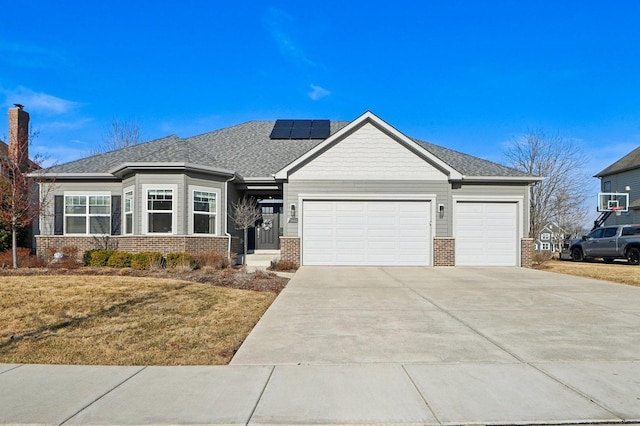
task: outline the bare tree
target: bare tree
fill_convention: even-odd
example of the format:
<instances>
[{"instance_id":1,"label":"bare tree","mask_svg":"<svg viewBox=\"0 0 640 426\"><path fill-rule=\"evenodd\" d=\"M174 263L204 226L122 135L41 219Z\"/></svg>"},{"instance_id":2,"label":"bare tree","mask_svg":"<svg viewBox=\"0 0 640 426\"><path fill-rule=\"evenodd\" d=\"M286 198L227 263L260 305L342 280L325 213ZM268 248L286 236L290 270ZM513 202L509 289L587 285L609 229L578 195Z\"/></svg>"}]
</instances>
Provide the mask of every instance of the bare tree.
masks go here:
<instances>
[{"instance_id":1,"label":"bare tree","mask_svg":"<svg viewBox=\"0 0 640 426\"><path fill-rule=\"evenodd\" d=\"M109 127L101 144L94 148L91 152L92 155L103 153L135 145L141 142L141 132L139 124L132 120L125 120L113 119Z\"/></svg>"},{"instance_id":2,"label":"bare tree","mask_svg":"<svg viewBox=\"0 0 640 426\"><path fill-rule=\"evenodd\" d=\"M243 268L246 268L246 257L248 249L248 228L254 226L256 221L262 217L261 210L256 201L253 197L245 197L232 204L232 207L230 217L234 220L236 229L242 229L244 233L244 245Z\"/></svg>"},{"instance_id":3,"label":"bare tree","mask_svg":"<svg viewBox=\"0 0 640 426\"><path fill-rule=\"evenodd\" d=\"M581 229L587 214L587 210L584 205L587 197L584 182L587 178L582 168L585 163L585 156L580 146L573 142L557 135L548 135L542 130L533 130L520 137L514 139L505 151L505 155L512 167L529 174L545 177L544 181L538 182L530 188L530 237L535 239L539 237L542 230L548 223L554 223L564 229L570 231Z\"/></svg>"},{"instance_id":4,"label":"bare tree","mask_svg":"<svg viewBox=\"0 0 640 426\"><path fill-rule=\"evenodd\" d=\"M41 170L40 164L45 160L40 156L35 156L29 160L28 145L35 135L32 131L29 138L21 134L17 137L25 142L17 145L9 154L0 158L0 163L2 170L0 177L0 221L3 225L12 235L12 252L13 268L18 268L17 250L18 246L18 231L31 225L39 216L41 211L47 207L47 203L52 199L47 193L52 190L53 185L49 185L38 195L37 184Z\"/></svg>"}]
</instances>

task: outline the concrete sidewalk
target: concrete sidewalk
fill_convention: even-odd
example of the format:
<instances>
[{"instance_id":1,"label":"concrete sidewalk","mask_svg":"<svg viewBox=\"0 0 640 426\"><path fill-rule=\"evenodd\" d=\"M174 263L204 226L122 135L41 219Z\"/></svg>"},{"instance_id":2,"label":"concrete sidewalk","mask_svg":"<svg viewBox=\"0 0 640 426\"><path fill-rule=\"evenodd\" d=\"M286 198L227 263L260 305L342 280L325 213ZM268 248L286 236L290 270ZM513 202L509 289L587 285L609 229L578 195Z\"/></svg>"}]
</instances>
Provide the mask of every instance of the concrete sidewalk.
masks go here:
<instances>
[{"instance_id":1,"label":"concrete sidewalk","mask_svg":"<svg viewBox=\"0 0 640 426\"><path fill-rule=\"evenodd\" d=\"M640 288L516 268L306 268L301 269L260 321L229 366L183 367L116 367L0 365L0 424L471 424L549 424L572 423L629 424L640 421Z\"/></svg>"}]
</instances>

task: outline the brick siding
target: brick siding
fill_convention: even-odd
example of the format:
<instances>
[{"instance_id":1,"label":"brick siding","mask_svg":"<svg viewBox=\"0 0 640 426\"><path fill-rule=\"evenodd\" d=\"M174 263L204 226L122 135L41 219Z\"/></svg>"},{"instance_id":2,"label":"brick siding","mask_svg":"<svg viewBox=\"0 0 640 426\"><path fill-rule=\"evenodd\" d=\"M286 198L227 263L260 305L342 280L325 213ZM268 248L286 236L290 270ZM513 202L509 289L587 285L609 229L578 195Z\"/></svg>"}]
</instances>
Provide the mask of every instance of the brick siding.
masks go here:
<instances>
[{"instance_id":1,"label":"brick siding","mask_svg":"<svg viewBox=\"0 0 640 426\"><path fill-rule=\"evenodd\" d=\"M80 260L86 250L103 247L107 242L109 248L132 253L147 251L157 251L165 254L173 252L185 252L193 254L216 252L227 256L229 239L225 236L217 237L182 236L117 236L111 237L107 240L86 236L68 236L36 235L37 255L47 260L50 255L50 249L58 250L66 246L74 246L78 248L78 256Z\"/></svg>"},{"instance_id":2,"label":"brick siding","mask_svg":"<svg viewBox=\"0 0 640 426\"><path fill-rule=\"evenodd\" d=\"M300 241L300 237L284 237L280 236L280 244L281 248L280 259L283 261L290 261L294 263L299 267L301 262Z\"/></svg>"},{"instance_id":3,"label":"brick siding","mask_svg":"<svg viewBox=\"0 0 640 426\"><path fill-rule=\"evenodd\" d=\"M433 266L455 266L455 239L451 237L437 237L433 239L434 249L434 259Z\"/></svg>"},{"instance_id":4,"label":"brick siding","mask_svg":"<svg viewBox=\"0 0 640 426\"><path fill-rule=\"evenodd\" d=\"M532 268L533 264L533 258L534 250L535 246L534 239L530 238L521 238L521 266L527 268Z\"/></svg>"}]
</instances>

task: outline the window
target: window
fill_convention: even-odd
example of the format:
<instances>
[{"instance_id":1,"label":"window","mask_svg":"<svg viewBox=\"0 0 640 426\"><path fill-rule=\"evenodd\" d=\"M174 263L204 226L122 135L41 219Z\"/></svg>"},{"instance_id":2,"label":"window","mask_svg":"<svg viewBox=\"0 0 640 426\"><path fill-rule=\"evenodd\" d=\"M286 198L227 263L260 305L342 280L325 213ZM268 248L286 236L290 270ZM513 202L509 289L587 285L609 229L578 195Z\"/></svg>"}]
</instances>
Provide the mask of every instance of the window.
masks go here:
<instances>
[{"instance_id":1,"label":"window","mask_svg":"<svg viewBox=\"0 0 640 426\"><path fill-rule=\"evenodd\" d=\"M601 228L592 232L587 236L590 238L600 238L602 237L603 229Z\"/></svg>"},{"instance_id":2,"label":"window","mask_svg":"<svg viewBox=\"0 0 640 426\"><path fill-rule=\"evenodd\" d=\"M550 233L542 233L541 236L541 240L550 240L551 238L551 237Z\"/></svg>"},{"instance_id":3,"label":"window","mask_svg":"<svg viewBox=\"0 0 640 426\"><path fill-rule=\"evenodd\" d=\"M111 233L111 199L110 195L66 195L64 212L65 216L65 234L93 234L102 235Z\"/></svg>"},{"instance_id":4,"label":"window","mask_svg":"<svg viewBox=\"0 0 640 426\"><path fill-rule=\"evenodd\" d=\"M605 181L603 184L603 192L606 193L611 193L611 181Z\"/></svg>"},{"instance_id":5,"label":"window","mask_svg":"<svg viewBox=\"0 0 640 426\"><path fill-rule=\"evenodd\" d=\"M132 234L133 232L133 191L128 191L124 193L124 234Z\"/></svg>"},{"instance_id":6,"label":"window","mask_svg":"<svg viewBox=\"0 0 640 426\"><path fill-rule=\"evenodd\" d=\"M193 190L193 233L198 234L216 234L216 193L197 190Z\"/></svg>"},{"instance_id":7,"label":"window","mask_svg":"<svg viewBox=\"0 0 640 426\"><path fill-rule=\"evenodd\" d=\"M550 249L550 243L546 243L546 242L541 244L541 250L545 251L549 251Z\"/></svg>"},{"instance_id":8,"label":"window","mask_svg":"<svg viewBox=\"0 0 640 426\"><path fill-rule=\"evenodd\" d=\"M172 233L173 229L173 189L149 189L147 192L147 210L148 226L147 231L150 233Z\"/></svg>"},{"instance_id":9,"label":"window","mask_svg":"<svg viewBox=\"0 0 640 426\"><path fill-rule=\"evenodd\" d=\"M617 227L607 227L609 228L605 228L603 234L602 238L608 238L613 237L616 235L617 231Z\"/></svg>"}]
</instances>

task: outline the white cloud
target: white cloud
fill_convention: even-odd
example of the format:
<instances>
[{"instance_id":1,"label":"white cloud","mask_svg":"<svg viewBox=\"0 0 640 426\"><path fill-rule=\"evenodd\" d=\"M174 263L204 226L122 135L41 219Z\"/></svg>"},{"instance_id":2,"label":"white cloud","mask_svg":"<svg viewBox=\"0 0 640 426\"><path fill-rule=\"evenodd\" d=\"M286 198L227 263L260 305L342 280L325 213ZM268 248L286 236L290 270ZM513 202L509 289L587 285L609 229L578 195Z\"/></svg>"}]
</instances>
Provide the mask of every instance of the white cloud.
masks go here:
<instances>
[{"instance_id":1,"label":"white cloud","mask_svg":"<svg viewBox=\"0 0 640 426\"><path fill-rule=\"evenodd\" d=\"M58 63L63 61L63 57L57 50L50 48L46 48L34 45L24 44L0 40L0 60L13 65L35 68L40 68L49 66L53 63Z\"/></svg>"},{"instance_id":2,"label":"white cloud","mask_svg":"<svg viewBox=\"0 0 640 426\"><path fill-rule=\"evenodd\" d=\"M315 101L330 95L331 93L330 91L322 87L312 84L310 86L312 90L312 91L308 93L308 95L311 99Z\"/></svg>"},{"instance_id":3,"label":"white cloud","mask_svg":"<svg viewBox=\"0 0 640 426\"><path fill-rule=\"evenodd\" d=\"M293 30L293 24L296 22L293 16L279 9L273 8L269 8L269 15L265 20L265 24L271 35L274 39L283 55L300 64L310 66L316 65L306 54L303 49L299 46L290 34Z\"/></svg>"},{"instance_id":4,"label":"white cloud","mask_svg":"<svg viewBox=\"0 0 640 426\"><path fill-rule=\"evenodd\" d=\"M48 114L61 114L68 113L79 105L79 103L67 100L42 92L37 92L24 87L20 86L12 90L7 90L0 88L0 95L3 95L5 99L2 103L3 107L10 107L17 103L24 105L26 110L30 112Z\"/></svg>"}]
</instances>

